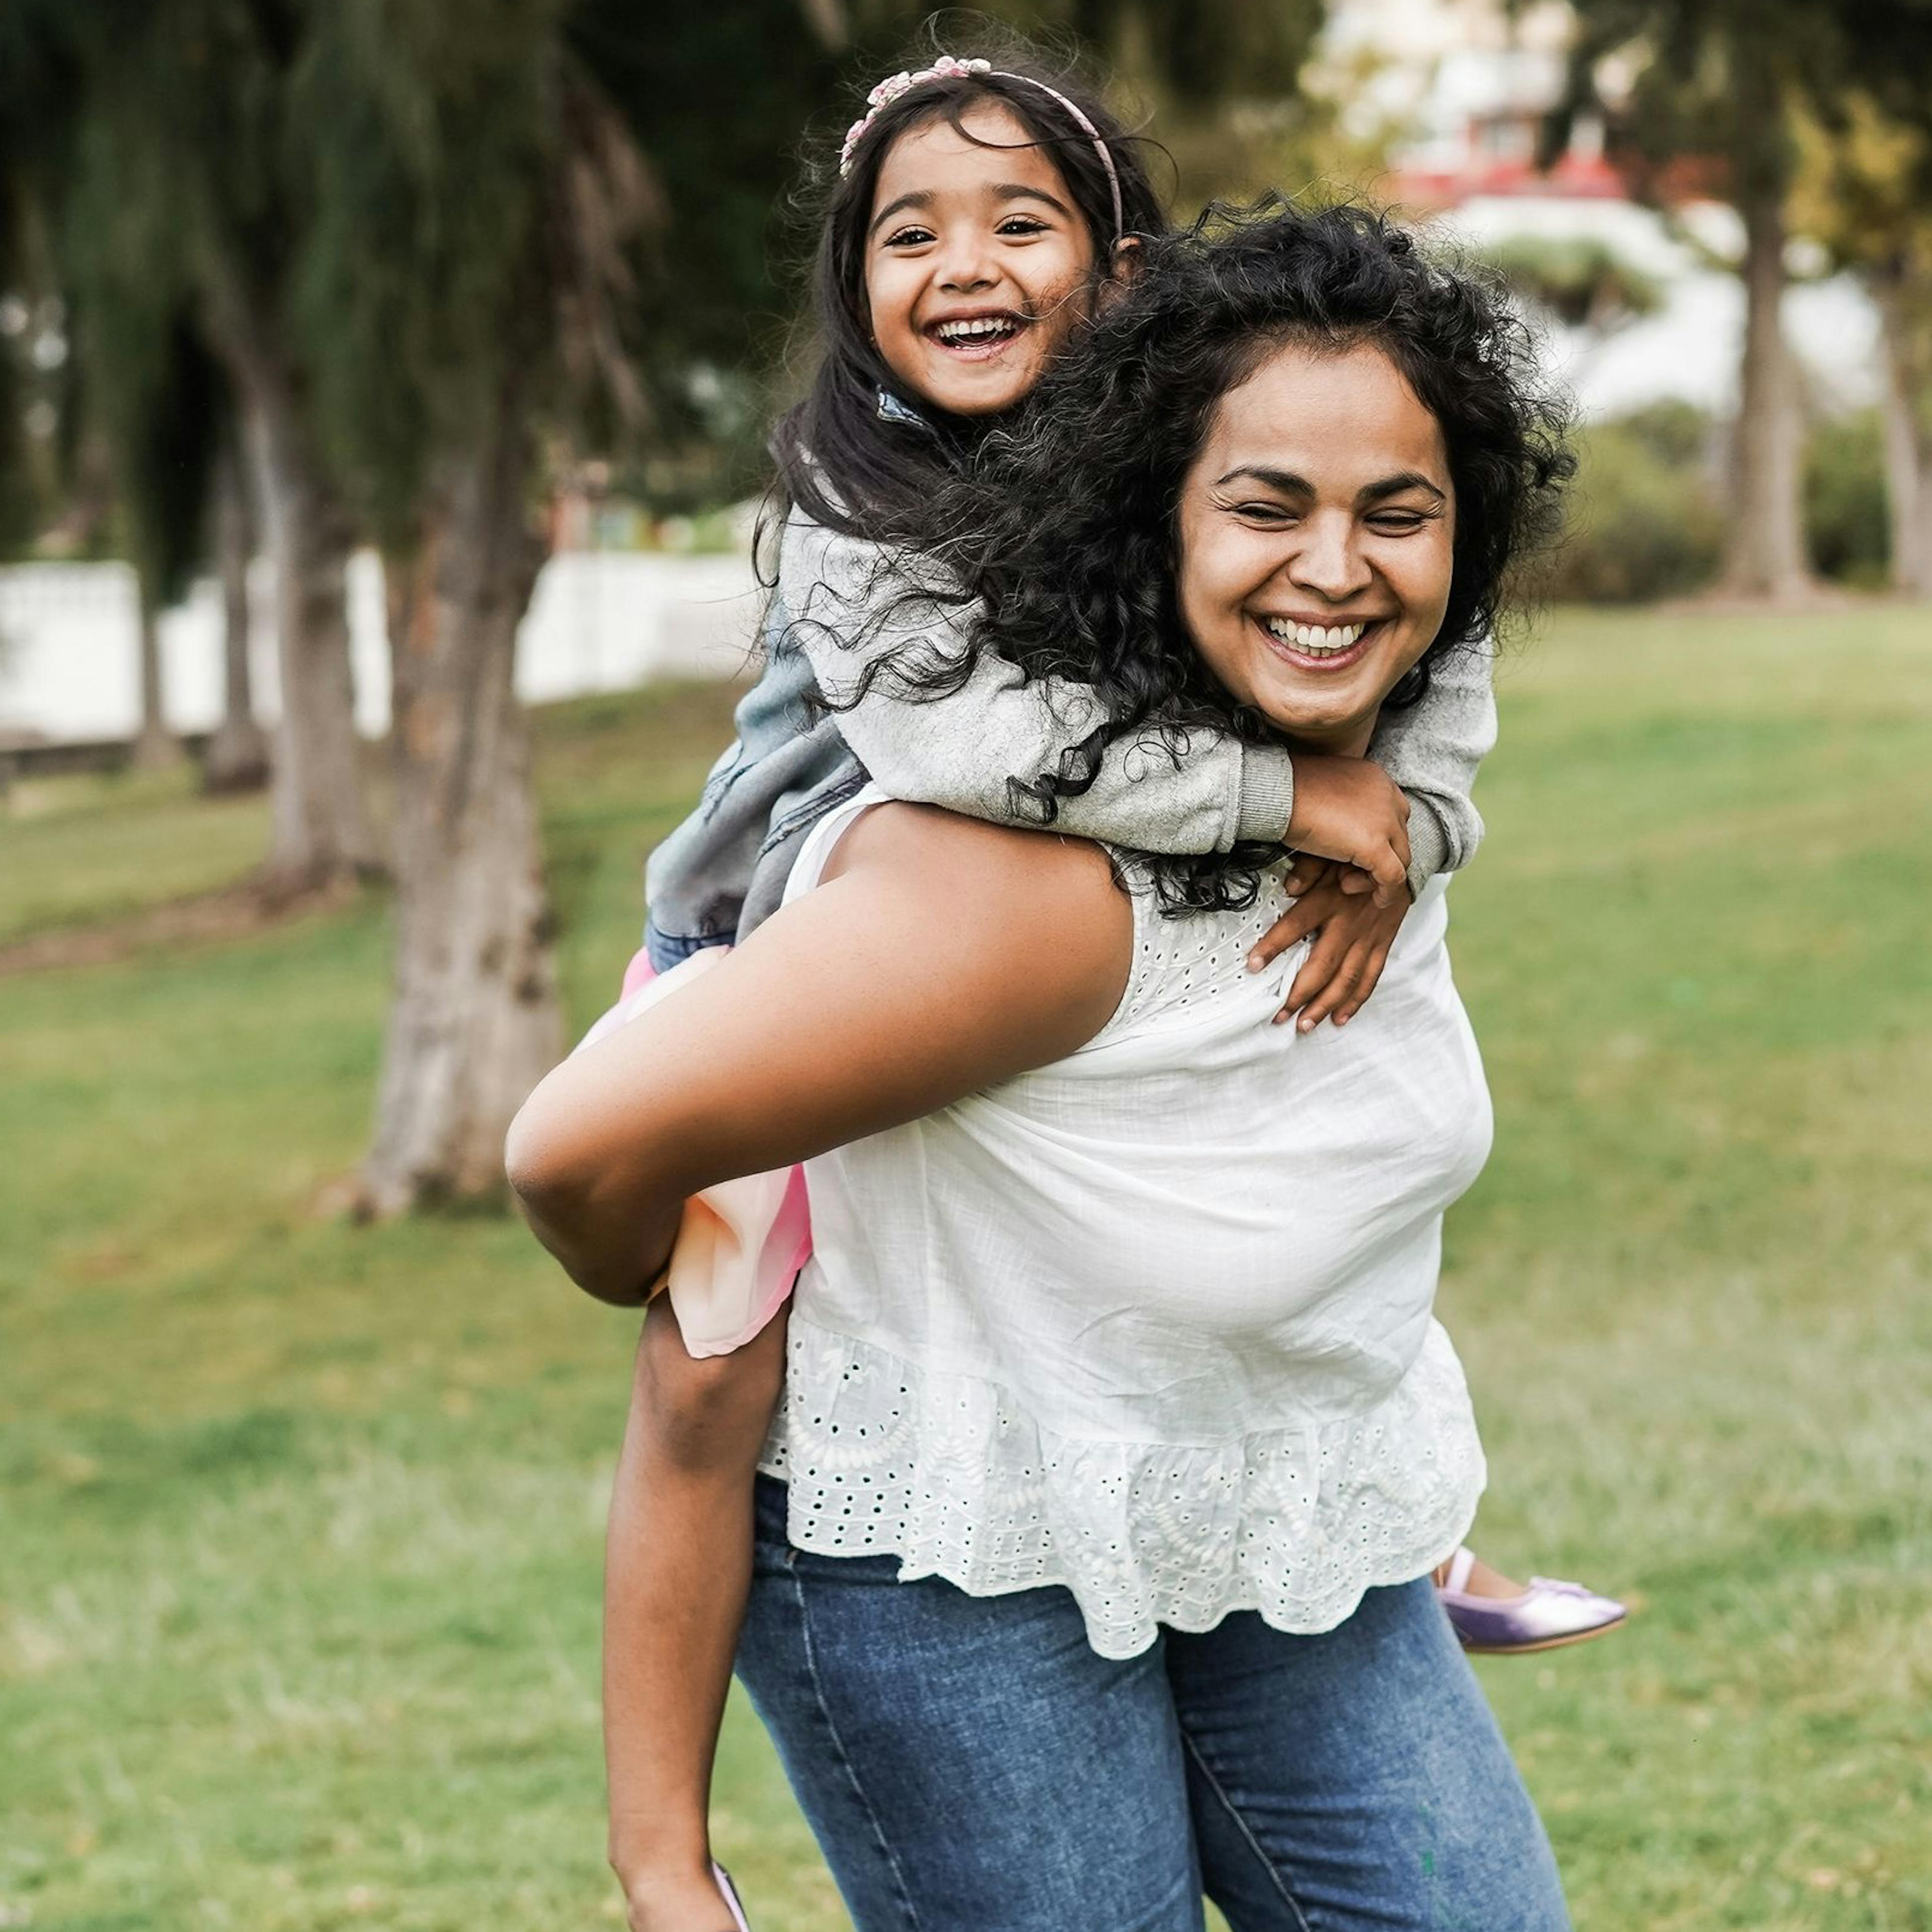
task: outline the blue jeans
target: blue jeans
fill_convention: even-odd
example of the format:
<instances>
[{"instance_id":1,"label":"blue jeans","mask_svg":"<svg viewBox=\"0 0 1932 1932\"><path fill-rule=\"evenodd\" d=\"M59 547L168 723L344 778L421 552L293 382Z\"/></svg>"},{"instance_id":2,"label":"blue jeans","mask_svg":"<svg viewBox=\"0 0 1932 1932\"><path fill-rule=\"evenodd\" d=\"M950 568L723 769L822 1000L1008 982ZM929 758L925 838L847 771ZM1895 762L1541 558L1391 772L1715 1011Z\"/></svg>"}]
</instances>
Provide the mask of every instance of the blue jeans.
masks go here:
<instances>
[{"instance_id":1,"label":"blue jeans","mask_svg":"<svg viewBox=\"0 0 1932 1932\"><path fill-rule=\"evenodd\" d=\"M900 1583L893 1557L821 1557L790 1546L783 1485L760 1477L754 1587L737 1668L776 1744L860 1932L1202 1932L1204 1891L1238 1932L1561 1931L1569 1924L1548 1841L1488 1708L1426 1580L1372 1592L1342 1627L1317 1636L1288 1636L1242 1612L1200 1636L1169 1632L1136 1658L1109 1661L1091 1651L1072 1596L1057 1587L976 1599L935 1578Z\"/></svg>"},{"instance_id":2,"label":"blue jeans","mask_svg":"<svg viewBox=\"0 0 1932 1932\"><path fill-rule=\"evenodd\" d=\"M653 970L660 975L668 973L688 958L709 946L732 944L729 934L712 937L668 934L660 931L653 920L647 917L642 940Z\"/></svg>"}]
</instances>

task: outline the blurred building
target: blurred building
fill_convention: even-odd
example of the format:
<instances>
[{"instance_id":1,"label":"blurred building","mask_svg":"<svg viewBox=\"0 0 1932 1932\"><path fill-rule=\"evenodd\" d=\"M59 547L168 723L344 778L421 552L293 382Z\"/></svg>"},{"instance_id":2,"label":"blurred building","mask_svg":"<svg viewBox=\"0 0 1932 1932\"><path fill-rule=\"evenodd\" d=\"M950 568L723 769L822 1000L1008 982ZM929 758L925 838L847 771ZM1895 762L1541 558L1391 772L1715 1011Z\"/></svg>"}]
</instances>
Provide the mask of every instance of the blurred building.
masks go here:
<instances>
[{"instance_id":1,"label":"blurred building","mask_svg":"<svg viewBox=\"0 0 1932 1932\"><path fill-rule=\"evenodd\" d=\"M1680 170L1666 184L1673 204L1667 214L1630 200L1600 119L1580 116L1566 148L1546 173L1536 166L1543 120L1558 98L1574 21L1564 0L1536 0L1512 16L1499 0L1335 0L1323 53L1330 85L1346 87L1344 115L1360 132L1384 131L1394 165L1379 193L1411 214L1429 218L1477 248L1516 237L1597 240L1661 286L1660 310L1604 338L1558 328L1550 345L1587 413L1615 415L1666 397L1682 398L1721 416L1734 409L1744 317L1742 287L1725 265L1742 255L1742 227L1729 206L1706 197L1694 172ZM1878 316L1852 277L1817 278L1822 258L1800 242L1793 244L1792 269L1804 280L1786 296L1786 328L1808 373L1814 406L1827 412L1869 405L1879 393Z\"/></svg>"}]
</instances>

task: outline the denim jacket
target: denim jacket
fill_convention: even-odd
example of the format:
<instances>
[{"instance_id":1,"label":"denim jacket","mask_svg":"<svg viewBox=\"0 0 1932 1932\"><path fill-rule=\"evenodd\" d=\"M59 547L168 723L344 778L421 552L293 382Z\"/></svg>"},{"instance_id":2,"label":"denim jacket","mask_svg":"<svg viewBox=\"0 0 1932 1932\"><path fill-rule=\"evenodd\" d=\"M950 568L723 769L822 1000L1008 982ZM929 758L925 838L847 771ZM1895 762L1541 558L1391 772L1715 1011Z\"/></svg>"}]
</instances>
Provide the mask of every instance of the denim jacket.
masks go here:
<instances>
[{"instance_id":1,"label":"denim jacket","mask_svg":"<svg viewBox=\"0 0 1932 1932\"><path fill-rule=\"evenodd\" d=\"M836 718L812 706L815 686L812 667L795 641L781 598L772 598L763 630L766 668L734 713L737 736L713 766L697 809L650 855L645 878L650 913L645 939L652 964L661 973L704 946L734 943L778 909L799 844L818 819L863 786L868 776L838 730Z\"/></svg>"}]
</instances>

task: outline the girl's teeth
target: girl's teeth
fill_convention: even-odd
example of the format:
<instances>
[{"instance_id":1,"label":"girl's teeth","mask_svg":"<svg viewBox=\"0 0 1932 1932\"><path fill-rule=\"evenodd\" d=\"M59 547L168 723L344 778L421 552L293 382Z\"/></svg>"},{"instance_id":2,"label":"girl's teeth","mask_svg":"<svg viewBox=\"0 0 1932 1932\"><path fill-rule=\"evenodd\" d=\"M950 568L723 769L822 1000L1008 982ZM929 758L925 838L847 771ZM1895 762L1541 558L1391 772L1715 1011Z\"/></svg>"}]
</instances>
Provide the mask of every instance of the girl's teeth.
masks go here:
<instances>
[{"instance_id":1,"label":"girl's teeth","mask_svg":"<svg viewBox=\"0 0 1932 1932\"><path fill-rule=\"evenodd\" d=\"M1285 620L1267 620L1267 627L1278 639L1310 656L1337 656L1352 648L1366 627L1360 622L1333 628L1294 624Z\"/></svg>"},{"instance_id":2,"label":"girl's teeth","mask_svg":"<svg viewBox=\"0 0 1932 1932\"><path fill-rule=\"evenodd\" d=\"M992 317L940 323L936 331L942 340L957 341L980 339L1010 333L1016 325L1008 317Z\"/></svg>"}]
</instances>

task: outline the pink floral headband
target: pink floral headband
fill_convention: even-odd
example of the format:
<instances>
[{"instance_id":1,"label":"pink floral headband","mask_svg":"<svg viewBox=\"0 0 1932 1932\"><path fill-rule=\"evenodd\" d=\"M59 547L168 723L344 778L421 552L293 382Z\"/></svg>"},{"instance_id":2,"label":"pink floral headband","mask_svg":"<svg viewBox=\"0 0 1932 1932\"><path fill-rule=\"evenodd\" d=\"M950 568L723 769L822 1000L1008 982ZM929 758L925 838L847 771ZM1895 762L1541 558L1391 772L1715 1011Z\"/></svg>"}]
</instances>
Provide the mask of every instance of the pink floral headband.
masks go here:
<instances>
[{"instance_id":1,"label":"pink floral headband","mask_svg":"<svg viewBox=\"0 0 1932 1932\"><path fill-rule=\"evenodd\" d=\"M980 58L963 61L942 53L931 67L916 72L902 71L880 82L868 94L866 113L848 129L842 149L838 171L842 178L849 175L857 146L880 111L916 86L936 80L992 75L1035 86L1057 101L1092 142L1104 167L1109 183L1116 242L1124 238L1123 202L1117 167L1108 146L1088 116L1072 101L1049 86L1028 76L993 69L989 61Z\"/></svg>"}]
</instances>

